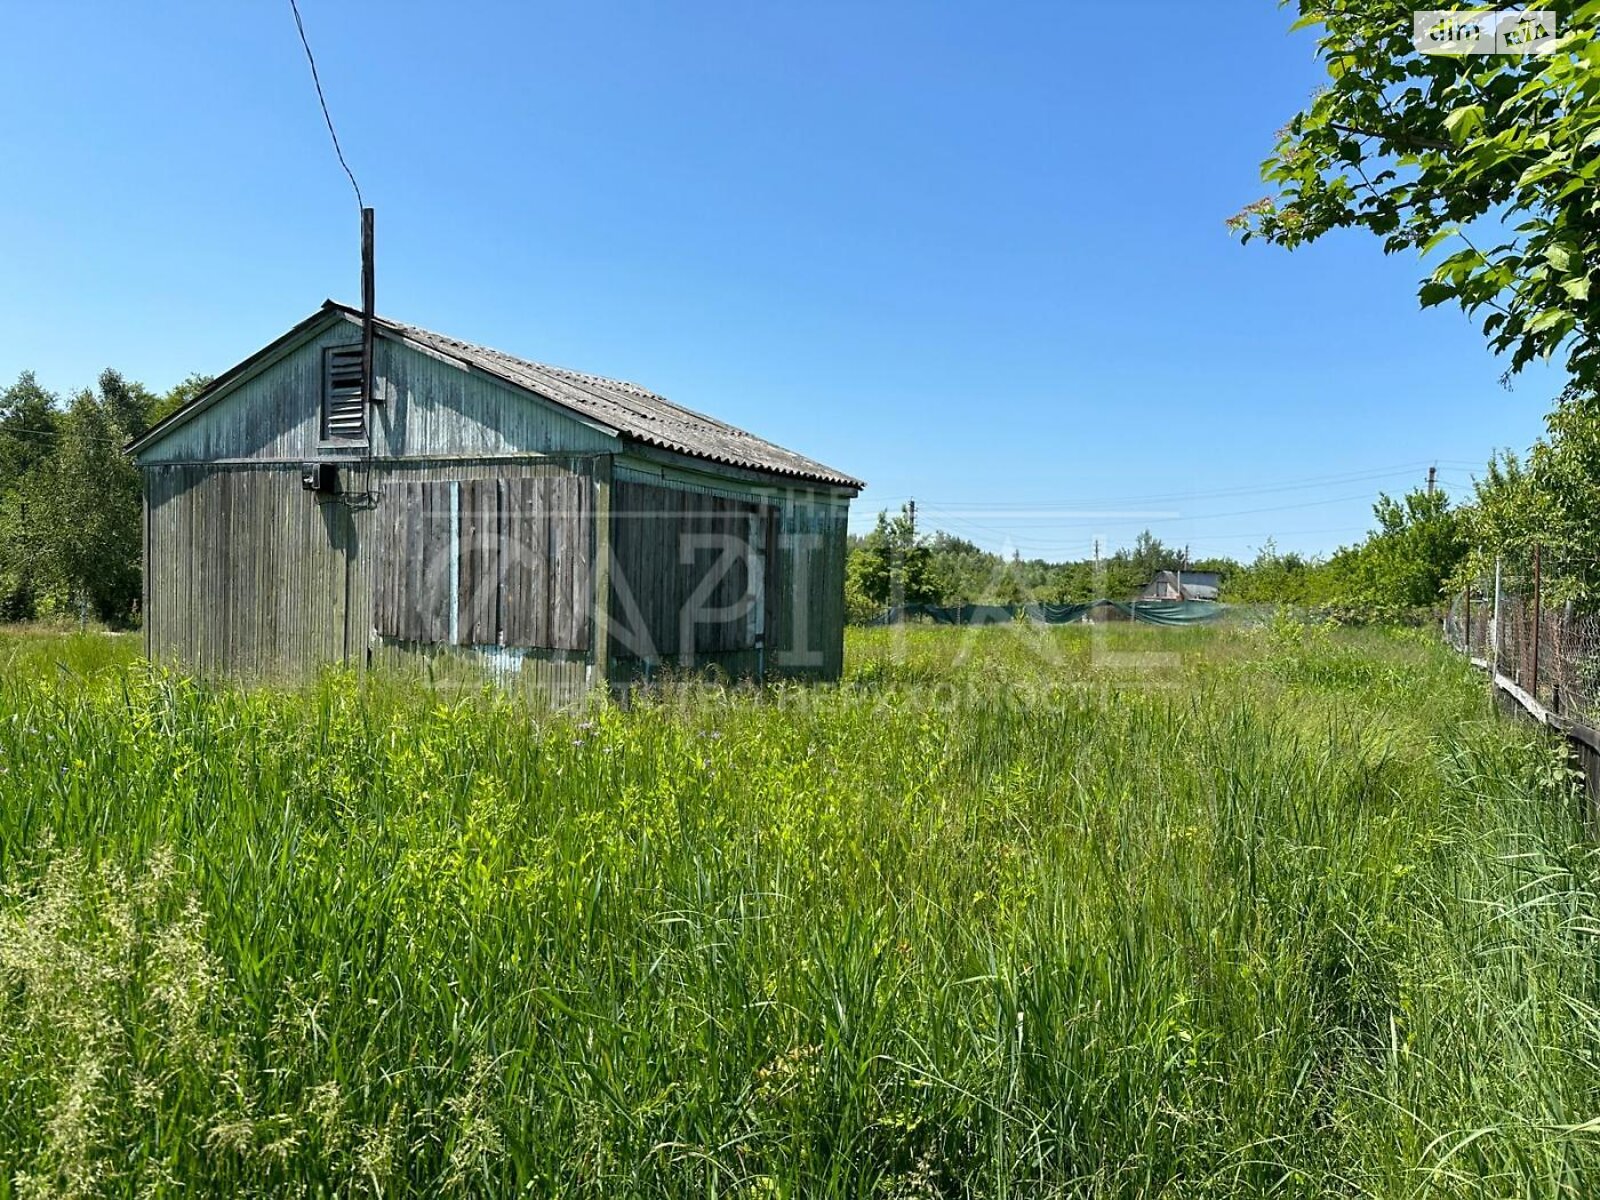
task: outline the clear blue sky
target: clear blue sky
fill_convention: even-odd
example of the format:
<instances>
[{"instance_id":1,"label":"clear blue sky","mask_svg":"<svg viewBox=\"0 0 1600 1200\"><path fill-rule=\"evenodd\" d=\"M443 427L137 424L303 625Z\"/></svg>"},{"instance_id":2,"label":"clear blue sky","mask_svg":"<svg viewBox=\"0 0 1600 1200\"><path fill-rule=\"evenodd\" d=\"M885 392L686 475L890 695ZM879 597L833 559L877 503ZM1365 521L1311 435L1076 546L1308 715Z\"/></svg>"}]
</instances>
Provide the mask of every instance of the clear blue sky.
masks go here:
<instances>
[{"instance_id":1,"label":"clear blue sky","mask_svg":"<svg viewBox=\"0 0 1600 1200\"><path fill-rule=\"evenodd\" d=\"M1417 311L1415 259L1388 258L1356 233L1295 254L1230 239L1222 220L1264 191L1256 172L1278 129L1320 81L1311 41L1272 0L1234 0L1224 20L1198 20L1194 3L1144 3L1133 34L1102 4L754 3L379 4L302 0L302 10L345 151L378 218L378 307L396 317L543 361L631 379L867 479L855 524L914 495L925 521L1028 556L1082 557L1096 533L1124 543L1145 526L1195 552L1248 556L1270 534L1284 547L1323 553L1367 528L1373 493L1421 481L1431 461L1454 492L1496 446L1527 446L1560 383L1553 369L1524 375L1508 393L1472 322L1453 310ZM328 142L287 1L137 4L6 4L7 69L0 76L0 377L31 368L54 390L84 386L107 364L160 390L192 371L221 372L331 297L357 298L356 205Z\"/></svg>"}]
</instances>

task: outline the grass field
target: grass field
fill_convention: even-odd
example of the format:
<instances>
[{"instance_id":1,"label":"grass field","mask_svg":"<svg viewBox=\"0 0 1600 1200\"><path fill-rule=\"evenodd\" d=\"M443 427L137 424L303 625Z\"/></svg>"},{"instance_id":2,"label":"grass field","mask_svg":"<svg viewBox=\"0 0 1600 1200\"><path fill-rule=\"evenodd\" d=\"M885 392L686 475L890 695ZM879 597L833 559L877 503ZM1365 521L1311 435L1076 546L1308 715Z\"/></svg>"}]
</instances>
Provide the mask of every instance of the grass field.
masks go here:
<instances>
[{"instance_id":1,"label":"grass field","mask_svg":"<svg viewBox=\"0 0 1600 1200\"><path fill-rule=\"evenodd\" d=\"M332 675L302 693L209 689L135 664L132 639L0 636L0 1195L55 1195L1020 1196L1594 1196L1600 1189L1600 921L1596 870L1561 758L1528 729L1492 718L1481 682L1424 633L1336 633L1279 623L1251 629L853 632L841 687L755 694L679 687L620 709L540 716L494 700Z\"/></svg>"}]
</instances>

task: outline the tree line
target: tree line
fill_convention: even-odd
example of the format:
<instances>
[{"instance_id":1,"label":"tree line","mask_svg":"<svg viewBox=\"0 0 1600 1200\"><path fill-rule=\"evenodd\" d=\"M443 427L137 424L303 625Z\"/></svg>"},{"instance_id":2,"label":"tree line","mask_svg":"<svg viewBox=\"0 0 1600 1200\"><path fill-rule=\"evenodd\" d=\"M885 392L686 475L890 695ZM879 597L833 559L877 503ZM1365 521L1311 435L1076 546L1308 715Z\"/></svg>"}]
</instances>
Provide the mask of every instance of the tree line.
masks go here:
<instances>
[{"instance_id":1,"label":"tree line","mask_svg":"<svg viewBox=\"0 0 1600 1200\"><path fill-rule=\"evenodd\" d=\"M160 395L108 367L92 388L83 388L64 398L40 385L28 370L0 394L0 621L91 617L116 627L137 622L141 592L142 490L138 471L123 447L153 424L188 401L211 380L196 374Z\"/></svg>"},{"instance_id":2,"label":"tree line","mask_svg":"<svg viewBox=\"0 0 1600 1200\"><path fill-rule=\"evenodd\" d=\"M952 605L972 604L1075 603L1102 598L1130 600L1163 569L1214 573L1220 577L1220 599L1224 602L1290 604L1346 610L1365 619L1392 617L1438 604L1466 568L1469 541L1481 524L1477 503L1454 508L1444 492L1418 489L1397 499L1381 493L1374 507L1375 526L1363 540L1323 558L1282 551L1270 539L1248 563L1224 556L1189 560L1184 550L1167 544L1147 529L1129 547L1119 548L1102 557L1056 562L995 554L945 531L917 535L908 510L892 515L882 511L872 532L851 538L846 585L847 610L854 621L869 619L893 603ZM1491 487L1493 468L1479 489Z\"/></svg>"},{"instance_id":3,"label":"tree line","mask_svg":"<svg viewBox=\"0 0 1600 1200\"><path fill-rule=\"evenodd\" d=\"M1116 549L1097 561L1093 559L1060 562L987 552L974 543L944 530L918 536L908 507L897 513L880 512L874 530L850 539L846 584L847 609L854 619L865 619L894 603L949 605L1080 602L1105 596L1124 598L1137 592L1157 571L1181 565L1183 554L1146 531L1139 536L1133 547ZM1189 562L1187 570L1227 572L1238 565L1224 558Z\"/></svg>"}]
</instances>

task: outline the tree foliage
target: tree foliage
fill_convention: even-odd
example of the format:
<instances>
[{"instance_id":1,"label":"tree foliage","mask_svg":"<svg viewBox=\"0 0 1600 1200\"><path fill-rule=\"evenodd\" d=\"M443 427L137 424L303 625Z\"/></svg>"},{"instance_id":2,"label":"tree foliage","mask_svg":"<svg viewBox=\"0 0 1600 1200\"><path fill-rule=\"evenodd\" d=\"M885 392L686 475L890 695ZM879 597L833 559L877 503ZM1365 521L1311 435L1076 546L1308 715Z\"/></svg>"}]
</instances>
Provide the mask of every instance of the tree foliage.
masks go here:
<instances>
[{"instance_id":1,"label":"tree foliage","mask_svg":"<svg viewBox=\"0 0 1600 1200\"><path fill-rule=\"evenodd\" d=\"M1359 609L1374 617L1439 605L1467 553L1468 513L1452 506L1446 493L1419 488L1398 499L1381 493L1374 505L1375 528L1360 542L1340 549L1323 561L1310 560L1293 553L1280 553L1270 540L1231 591L1230 600Z\"/></svg>"},{"instance_id":2,"label":"tree foliage","mask_svg":"<svg viewBox=\"0 0 1600 1200\"><path fill-rule=\"evenodd\" d=\"M1600 548L1595 531L1600 530L1600 402L1576 386L1567 388L1546 420L1547 435L1535 442L1525 457L1506 451L1493 458L1484 477L1478 481L1467 533L1473 551L1467 573L1474 579L1484 579L1492 574L1497 557L1525 569L1535 546L1541 547L1547 595L1554 599L1577 601L1590 608L1600 606Z\"/></svg>"},{"instance_id":3,"label":"tree foliage","mask_svg":"<svg viewBox=\"0 0 1600 1200\"><path fill-rule=\"evenodd\" d=\"M873 532L852 540L847 569L846 608L852 620L866 620L895 603L924 603L951 606L982 604L1070 603L1100 598L1131 599L1160 571L1185 567L1186 551L1166 544L1148 530L1141 533L1132 547L1117 549L1099 558L1054 562L986 551L971 541L941 530L928 535L914 535L907 510L893 517L881 512ZM1217 572L1225 579L1241 570L1231 559L1188 562L1188 569Z\"/></svg>"},{"instance_id":4,"label":"tree foliage","mask_svg":"<svg viewBox=\"0 0 1600 1200\"><path fill-rule=\"evenodd\" d=\"M1227 594L1229 600L1242 603L1269 603L1308 604L1320 600L1319 562L1295 552L1280 552L1274 539L1269 538L1262 546L1253 561L1237 575Z\"/></svg>"},{"instance_id":5,"label":"tree foliage","mask_svg":"<svg viewBox=\"0 0 1600 1200\"><path fill-rule=\"evenodd\" d=\"M45 544L49 529L43 504L48 472L61 441L61 418L54 395L41 387L31 372L23 372L15 383L0 394L0 619L16 620L34 615L38 593L50 586Z\"/></svg>"},{"instance_id":6,"label":"tree foliage","mask_svg":"<svg viewBox=\"0 0 1600 1200\"><path fill-rule=\"evenodd\" d=\"M1330 563L1332 570L1348 572L1347 593L1367 603L1409 608L1436 605L1467 551L1462 518L1443 491L1429 492L1418 488L1397 500L1383 494L1373 507L1378 527L1353 551L1338 553Z\"/></svg>"},{"instance_id":7,"label":"tree foliage","mask_svg":"<svg viewBox=\"0 0 1600 1200\"><path fill-rule=\"evenodd\" d=\"M913 518L907 506L892 518L880 511L875 529L860 540L849 555L846 580L846 610L858 619L894 604L933 603L939 599L930 571L931 554L928 545L916 535Z\"/></svg>"},{"instance_id":8,"label":"tree foliage","mask_svg":"<svg viewBox=\"0 0 1600 1200\"><path fill-rule=\"evenodd\" d=\"M96 389L79 391L64 405L28 371L0 394L0 621L42 616L91 614L106 622L125 623L136 617L141 589L141 488L137 470L122 446L149 427L156 412L171 411L192 397L204 382L193 376L163 398L109 368L100 375Z\"/></svg>"},{"instance_id":9,"label":"tree foliage","mask_svg":"<svg viewBox=\"0 0 1600 1200\"><path fill-rule=\"evenodd\" d=\"M1478 510L1453 507L1445 492L1418 489L1396 499L1381 493L1374 505L1374 527L1365 539L1321 559L1280 551L1270 538L1248 565L1225 558L1189 560L1184 549L1166 544L1146 530L1132 544L1096 558L1059 562L999 555L945 532L913 537L908 514L880 514L874 531L853 541L847 567L847 608L851 620L866 620L897 603L968 604L1070 603L1102 598L1125 600L1135 597L1158 571L1180 569L1218 573L1223 602L1356 609L1369 617L1383 617L1438 605L1461 571ZM1595 496L1600 504L1600 479L1597 475Z\"/></svg>"},{"instance_id":10,"label":"tree foliage","mask_svg":"<svg viewBox=\"0 0 1600 1200\"><path fill-rule=\"evenodd\" d=\"M1282 131L1262 174L1276 193L1245 208L1231 223L1242 233L1292 248L1350 226L1378 235L1386 252L1449 250L1419 286L1423 306L1452 302L1479 316L1491 348L1509 355L1511 373L1564 347L1571 376L1591 389L1600 377L1600 287L1591 296L1600 262L1600 153L1600 43L1594 35L1600 0L1579 4L1558 0L1540 6L1558 11L1562 32L1550 54L1423 55L1413 47L1413 5L1392 0L1298 0L1301 26L1320 26L1318 54L1331 82Z\"/></svg>"},{"instance_id":11,"label":"tree foliage","mask_svg":"<svg viewBox=\"0 0 1600 1200\"><path fill-rule=\"evenodd\" d=\"M212 383L215 377L207 374L192 373L162 396L156 399L148 414L148 424L154 425L194 400L200 393Z\"/></svg>"}]
</instances>

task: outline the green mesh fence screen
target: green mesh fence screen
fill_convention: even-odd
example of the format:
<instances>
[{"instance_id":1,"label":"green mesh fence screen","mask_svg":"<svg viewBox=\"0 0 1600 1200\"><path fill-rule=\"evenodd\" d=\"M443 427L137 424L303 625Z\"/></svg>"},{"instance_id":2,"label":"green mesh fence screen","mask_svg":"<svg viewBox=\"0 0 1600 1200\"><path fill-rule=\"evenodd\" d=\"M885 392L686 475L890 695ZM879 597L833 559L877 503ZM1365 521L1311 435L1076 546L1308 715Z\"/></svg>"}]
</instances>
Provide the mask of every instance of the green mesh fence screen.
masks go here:
<instances>
[{"instance_id":1,"label":"green mesh fence screen","mask_svg":"<svg viewBox=\"0 0 1600 1200\"><path fill-rule=\"evenodd\" d=\"M1046 624L1066 624L1083 621L1128 620L1157 625L1182 626L1208 623L1224 615L1229 606L1203 601L1136 601L1126 602L1101 599L1079 604L974 605L946 606L911 604L887 609L867 624L878 626L920 620L942 625L975 626L1005 624L1021 619Z\"/></svg>"}]
</instances>

